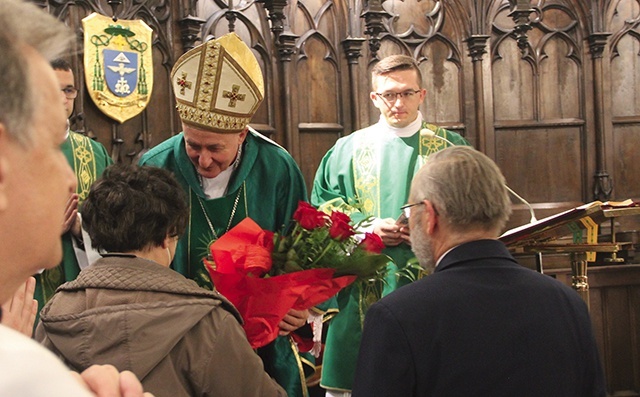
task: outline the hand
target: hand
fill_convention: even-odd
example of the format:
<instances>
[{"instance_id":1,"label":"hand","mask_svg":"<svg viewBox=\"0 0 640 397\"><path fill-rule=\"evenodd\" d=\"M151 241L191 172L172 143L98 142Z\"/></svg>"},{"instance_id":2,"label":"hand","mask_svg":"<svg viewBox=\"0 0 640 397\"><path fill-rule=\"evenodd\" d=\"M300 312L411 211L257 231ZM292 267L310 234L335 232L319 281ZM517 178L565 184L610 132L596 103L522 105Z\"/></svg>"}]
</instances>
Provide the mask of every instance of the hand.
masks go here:
<instances>
[{"instance_id":1,"label":"hand","mask_svg":"<svg viewBox=\"0 0 640 397\"><path fill-rule=\"evenodd\" d=\"M373 232L378 235L386 246L397 246L403 242L410 243L410 238L409 227L398 225L394 219L390 218L381 219L376 222L374 226Z\"/></svg>"},{"instance_id":2,"label":"hand","mask_svg":"<svg viewBox=\"0 0 640 397\"><path fill-rule=\"evenodd\" d=\"M78 381L99 397L153 397L152 393L145 393L141 384L135 375L129 371L119 372L113 365L93 365L80 374L74 373Z\"/></svg>"},{"instance_id":3,"label":"hand","mask_svg":"<svg viewBox=\"0 0 640 397\"><path fill-rule=\"evenodd\" d=\"M29 277L16 291L11 299L2 304L2 324L11 328L31 338L38 307L38 302L33 299L35 289L36 281L34 277Z\"/></svg>"},{"instance_id":4,"label":"hand","mask_svg":"<svg viewBox=\"0 0 640 397\"><path fill-rule=\"evenodd\" d=\"M399 231L401 235L401 237L403 241L404 242L410 246L411 246L410 232L410 228L408 225L404 225L400 227Z\"/></svg>"},{"instance_id":5,"label":"hand","mask_svg":"<svg viewBox=\"0 0 640 397\"><path fill-rule=\"evenodd\" d=\"M279 334L281 336L285 336L299 328L306 325L309 314L309 310L304 310L300 311L292 309L290 309L283 319L279 324L280 329Z\"/></svg>"},{"instance_id":6,"label":"hand","mask_svg":"<svg viewBox=\"0 0 640 397\"><path fill-rule=\"evenodd\" d=\"M79 232L78 206L79 201L79 197L77 193L72 193L68 200L65 208L64 219L62 227L62 234L66 233L73 228L75 232Z\"/></svg>"}]
</instances>

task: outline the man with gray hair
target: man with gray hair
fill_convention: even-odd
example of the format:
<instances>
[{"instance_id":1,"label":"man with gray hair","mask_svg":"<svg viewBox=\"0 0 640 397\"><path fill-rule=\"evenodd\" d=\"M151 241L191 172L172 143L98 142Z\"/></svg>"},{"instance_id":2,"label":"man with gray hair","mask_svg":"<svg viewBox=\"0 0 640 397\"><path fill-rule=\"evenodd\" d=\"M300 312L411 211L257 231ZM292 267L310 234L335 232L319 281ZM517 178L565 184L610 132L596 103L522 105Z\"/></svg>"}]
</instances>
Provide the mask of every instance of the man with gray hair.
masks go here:
<instances>
[{"instance_id":1,"label":"man with gray hair","mask_svg":"<svg viewBox=\"0 0 640 397\"><path fill-rule=\"evenodd\" d=\"M58 264L62 255L60 238L67 199L75 188L75 178L60 149L66 134L66 117L57 80L48 62L65 50L73 36L64 25L32 4L19 0L2 0L0 11L0 83L1 89L0 98L0 303L9 300L12 293L32 275L44 268L49 268ZM73 376L55 356L33 341L5 325L0 325L0 396L92 396L92 392L106 396L143 396L142 387L132 373L119 373L113 366L93 366L77 377Z\"/></svg>"},{"instance_id":2,"label":"man with gray hair","mask_svg":"<svg viewBox=\"0 0 640 397\"><path fill-rule=\"evenodd\" d=\"M443 395L538 396L606 396L605 383L587 307L575 291L551 278L520 266L497 238L510 215L511 205L503 176L495 163L483 154L469 147L455 146L431 155L412 182L409 204L404 207L409 216L412 247L422 266L433 271L431 275L392 293L372 306L366 315L353 392L353 396L439 396Z\"/></svg>"}]
</instances>

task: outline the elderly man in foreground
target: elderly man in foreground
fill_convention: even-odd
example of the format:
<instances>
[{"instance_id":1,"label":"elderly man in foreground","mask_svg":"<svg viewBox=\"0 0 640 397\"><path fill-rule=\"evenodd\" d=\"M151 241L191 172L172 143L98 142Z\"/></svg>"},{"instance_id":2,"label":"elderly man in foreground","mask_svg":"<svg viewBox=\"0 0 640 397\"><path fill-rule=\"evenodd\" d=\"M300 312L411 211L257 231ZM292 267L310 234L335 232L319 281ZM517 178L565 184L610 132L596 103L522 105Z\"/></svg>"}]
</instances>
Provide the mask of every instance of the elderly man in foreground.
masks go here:
<instances>
[{"instance_id":1,"label":"elderly man in foreground","mask_svg":"<svg viewBox=\"0 0 640 397\"><path fill-rule=\"evenodd\" d=\"M456 146L433 154L414 178L408 203L412 247L422 266L434 273L392 293L375 304L367 311L353 392L353 396L452 396L475 395L498 396L606 396L605 383L587 307L575 291L551 278L520 266L497 238L510 215L510 203L503 176L497 166L485 155L469 147Z\"/></svg>"}]
</instances>

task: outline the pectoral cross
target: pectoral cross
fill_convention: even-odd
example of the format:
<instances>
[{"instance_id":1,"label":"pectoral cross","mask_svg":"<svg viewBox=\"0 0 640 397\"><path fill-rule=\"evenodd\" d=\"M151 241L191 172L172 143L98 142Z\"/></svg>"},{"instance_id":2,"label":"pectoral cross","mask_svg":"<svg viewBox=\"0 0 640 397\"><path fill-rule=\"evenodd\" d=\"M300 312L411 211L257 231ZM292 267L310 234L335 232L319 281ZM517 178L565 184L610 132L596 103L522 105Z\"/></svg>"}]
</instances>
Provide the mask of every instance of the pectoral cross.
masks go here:
<instances>
[{"instance_id":1,"label":"pectoral cross","mask_svg":"<svg viewBox=\"0 0 640 397\"><path fill-rule=\"evenodd\" d=\"M177 83L181 88L180 90L180 94L183 95L185 94L185 89L191 89L192 85L192 82L186 80L187 76L187 73L183 72L180 78L178 78Z\"/></svg>"},{"instance_id":2,"label":"pectoral cross","mask_svg":"<svg viewBox=\"0 0 640 397\"><path fill-rule=\"evenodd\" d=\"M223 98L227 98L230 99L229 106L230 107L236 107L236 103L239 99L239 101L244 101L245 99L246 94L239 94L238 92L241 86L237 85L232 85L232 91L223 91Z\"/></svg>"}]
</instances>

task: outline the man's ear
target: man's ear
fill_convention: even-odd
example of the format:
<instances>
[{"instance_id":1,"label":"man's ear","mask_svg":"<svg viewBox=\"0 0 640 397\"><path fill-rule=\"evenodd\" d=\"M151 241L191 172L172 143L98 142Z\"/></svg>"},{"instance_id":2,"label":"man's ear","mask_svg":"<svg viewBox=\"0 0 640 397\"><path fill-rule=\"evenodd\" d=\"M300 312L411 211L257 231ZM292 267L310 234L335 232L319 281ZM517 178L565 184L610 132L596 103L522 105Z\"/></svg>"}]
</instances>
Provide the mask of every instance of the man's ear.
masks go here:
<instances>
[{"instance_id":1,"label":"man's ear","mask_svg":"<svg viewBox=\"0 0 640 397\"><path fill-rule=\"evenodd\" d=\"M8 194L7 177L9 170L9 164L7 156L8 150L9 141L9 137L5 125L2 123L0 123L0 212L5 211L8 206Z\"/></svg>"},{"instance_id":2,"label":"man's ear","mask_svg":"<svg viewBox=\"0 0 640 397\"><path fill-rule=\"evenodd\" d=\"M239 144L242 144L246 138L247 135L249 131L248 126L241 132L240 132L238 137L239 139Z\"/></svg>"},{"instance_id":3,"label":"man's ear","mask_svg":"<svg viewBox=\"0 0 640 397\"><path fill-rule=\"evenodd\" d=\"M422 88L419 91L421 92L419 93L421 97L420 98L420 102L421 104L424 100L426 96L426 91L427 93L426 89Z\"/></svg>"},{"instance_id":4,"label":"man's ear","mask_svg":"<svg viewBox=\"0 0 640 397\"><path fill-rule=\"evenodd\" d=\"M439 225L439 215L432 202L428 200L424 200L425 210L421 215L426 218L422 220L424 225L426 225L425 230L428 235L431 236Z\"/></svg>"}]
</instances>

